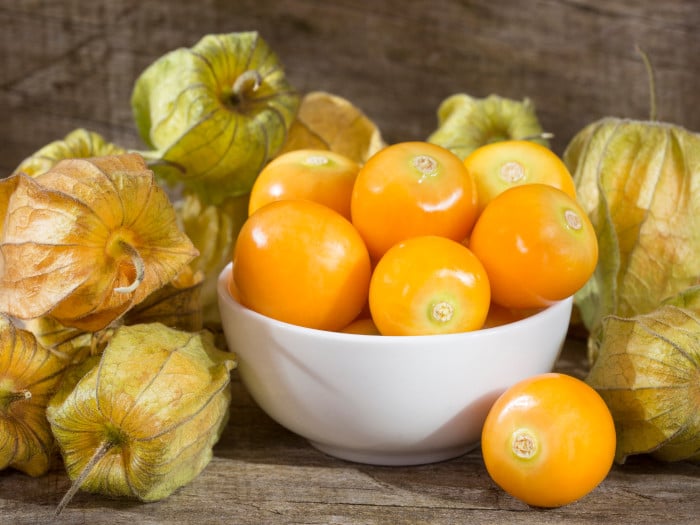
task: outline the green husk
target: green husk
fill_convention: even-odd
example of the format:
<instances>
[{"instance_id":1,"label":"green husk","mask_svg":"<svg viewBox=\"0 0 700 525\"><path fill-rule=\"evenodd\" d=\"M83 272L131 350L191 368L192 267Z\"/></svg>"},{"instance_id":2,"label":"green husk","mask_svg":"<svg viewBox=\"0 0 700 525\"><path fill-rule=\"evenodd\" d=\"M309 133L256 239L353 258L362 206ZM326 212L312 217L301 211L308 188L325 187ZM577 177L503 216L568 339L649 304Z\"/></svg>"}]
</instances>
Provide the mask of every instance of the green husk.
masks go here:
<instances>
[{"instance_id":1,"label":"green husk","mask_svg":"<svg viewBox=\"0 0 700 525\"><path fill-rule=\"evenodd\" d=\"M249 192L259 171L282 147L299 105L299 96L287 80L279 59L256 31L205 36L191 48L181 48L171 51L154 62L136 79L131 100L133 113L139 133L151 151L143 153L160 179L174 186L182 186L197 193L208 203Z\"/></svg>"},{"instance_id":2,"label":"green husk","mask_svg":"<svg viewBox=\"0 0 700 525\"><path fill-rule=\"evenodd\" d=\"M595 359L603 319L608 315L630 317L652 311L663 301L697 283L700 272L700 178L700 135L667 123L606 118L589 125L576 135L562 157L574 177L579 201L588 214L596 230L600 248L599 263L593 276L574 298L584 324L591 334L589 342L591 359Z\"/></svg>"},{"instance_id":3,"label":"green husk","mask_svg":"<svg viewBox=\"0 0 700 525\"><path fill-rule=\"evenodd\" d=\"M603 320L601 331L601 344L598 355L586 381L599 392L611 410L616 427L617 438L616 461L622 464L629 455L648 453L663 461L700 460L700 316L697 310L678 305L698 302L699 290L695 288L651 312L628 318L609 316Z\"/></svg>"},{"instance_id":4,"label":"green husk","mask_svg":"<svg viewBox=\"0 0 700 525\"><path fill-rule=\"evenodd\" d=\"M483 145L502 140L530 140L549 147L548 134L544 132L540 124L533 104L530 99L518 101L494 95L479 99L463 93L448 96L438 107L438 128L428 137L428 141L447 148L463 160L473 151Z\"/></svg>"},{"instance_id":5,"label":"green husk","mask_svg":"<svg viewBox=\"0 0 700 525\"><path fill-rule=\"evenodd\" d=\"M21 162L15 170L15 174L21 172L31 176L36 176L46 172L61 160L76 158L88 158L109 155L118 155L126 153L125 149L108 141L100 134L83 128L79 128L70 132L62 139L54 141L44 146Z\"/></svg>"},{"instance_id":6,"label":"green husk","mask_svg":"<svg viewBox=\"0 0 700 525\"><path fill-rule=\"evenodd\" d=\"M122 326L115 331L98 362L83 375L77 374L67 381L49 404L47 411L48 419L61 451L66 469L74 485L59 506L58 513L78 489L113 496L129 497L144 501L154 501L164 498L196 477L212 459L212 447L218 440L227 421L230 398L230 370L235 367L235 355L216 349L213 335L205 330L195 334L170 328L158 323Z\"/></svg>"}]
</instances>

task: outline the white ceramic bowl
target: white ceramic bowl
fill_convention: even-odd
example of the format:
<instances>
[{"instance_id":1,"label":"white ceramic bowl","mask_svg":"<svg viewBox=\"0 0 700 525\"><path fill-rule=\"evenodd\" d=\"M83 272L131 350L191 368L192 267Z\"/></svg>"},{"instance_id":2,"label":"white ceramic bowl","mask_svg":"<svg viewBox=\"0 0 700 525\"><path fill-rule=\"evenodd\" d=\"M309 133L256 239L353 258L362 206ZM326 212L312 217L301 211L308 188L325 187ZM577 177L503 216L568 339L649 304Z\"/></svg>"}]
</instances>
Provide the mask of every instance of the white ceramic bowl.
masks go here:
<instances>
[{"instance_id":1,"label":"white ceramic bowl","mask_svg":"<svg viewBox=\"0 0 700 525\"><path fill-rule=\"evenodd\" d=\"M242 306L230 296L227 286L232 271L230 263L219 276L218 291L221 320L229 348L237 354L240 378L256 403L279 424L307 439L314 447L332 456L356 462L383 465L406 465L436 462L459 456L478 445L483 422L492 403L509 386L526 377L551 370L562 348L570 318L572 299L568 298L532 316L510 324L468 333L431 336L379 336L339 333L305 328L271 319Z\"/></svg>"}]
</instances>

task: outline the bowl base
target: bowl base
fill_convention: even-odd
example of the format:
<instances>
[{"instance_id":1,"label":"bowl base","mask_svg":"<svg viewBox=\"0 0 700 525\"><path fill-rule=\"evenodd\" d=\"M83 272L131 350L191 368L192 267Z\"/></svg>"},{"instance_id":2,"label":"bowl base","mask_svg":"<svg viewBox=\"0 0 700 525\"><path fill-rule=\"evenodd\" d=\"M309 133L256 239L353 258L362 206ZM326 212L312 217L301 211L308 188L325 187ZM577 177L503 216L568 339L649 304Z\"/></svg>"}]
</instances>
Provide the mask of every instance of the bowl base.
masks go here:
<instances>
[{"instance_id":1,"label":"bowl base","mask_svg":"<svg viewBox=\"0 0 700 525\"><path fill-rule=\"evenodd\" d=\"M381 466L406 466L427 464L441 462L461 456L469 452L478 446L478 443L427 451L416 451L401 453L352 449L337 447L308 440L311 445L318 450L333 457L353 462Z\"/></svg>"}]
</instances>

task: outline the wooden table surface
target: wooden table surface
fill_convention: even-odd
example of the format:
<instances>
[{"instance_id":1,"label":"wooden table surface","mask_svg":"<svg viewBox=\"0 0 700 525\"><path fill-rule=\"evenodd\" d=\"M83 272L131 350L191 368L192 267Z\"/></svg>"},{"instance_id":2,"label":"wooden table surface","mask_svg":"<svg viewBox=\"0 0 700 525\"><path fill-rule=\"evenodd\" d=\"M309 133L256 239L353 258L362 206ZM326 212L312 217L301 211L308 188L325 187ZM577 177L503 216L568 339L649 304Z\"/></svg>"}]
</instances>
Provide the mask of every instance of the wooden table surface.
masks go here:
<instances>
[{"instance_id":1,"label":"wooden table surface","mask_svg":"<svg viewBox=\"0 0 700 525\"><path fill-rule=\"evenodd\" d=\"M576 503L557 509L533 509L505 494L489 478L478 449L456 459L422 466L388 467L355 464L327 456L313 448L303 439L281 427L262 412L249 397L234 371L230 422L214 451L214 459L199 477L163 501L147 504L126 500L118 500L80 492L54 522L53 510L71 483L60 468L36 480L13 470L0 471L0 524L64 523L69 524L207 524L211 523L246 524L448 524L465 523L488 524L634 524L700 524L700 464L685 462L666 464L644 457L630 458L626 464L614 467L605 481L594 491ZM585 372L585 352L582 341L569 339L556 369L580 376Z\"/></svg>"}]
</instances>

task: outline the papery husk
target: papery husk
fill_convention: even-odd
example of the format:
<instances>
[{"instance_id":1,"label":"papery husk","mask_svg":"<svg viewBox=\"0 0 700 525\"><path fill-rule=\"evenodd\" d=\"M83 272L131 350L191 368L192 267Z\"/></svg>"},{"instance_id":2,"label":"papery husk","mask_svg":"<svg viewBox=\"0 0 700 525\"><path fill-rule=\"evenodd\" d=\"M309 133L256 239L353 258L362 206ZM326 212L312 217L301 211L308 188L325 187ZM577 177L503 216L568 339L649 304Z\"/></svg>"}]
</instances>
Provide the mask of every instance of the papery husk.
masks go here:
<instances>
[{"instance_id":1,"label":"papery husk","mask_svg":"<svg viewBox=\"0 0 700 525\"><path fill-rule=\"evenodd\" d=\"M0 179L0 239L3 231L10 199L16 188L19 180L19 177L8 177L4 179Z\"/></svg>"},{"instance_id":2,"label":"papery husk","mask_svg":"<svg viewBox=\"0 0 700 525\"><path fill-rule=\"evenodd\" d=\"M163 499L196 477L212 459L212 447L218 440L227 421L230 401L230 371L236 364L234 354L216 349L211 332L203 331L194 334L166 327L159 323L121 326L115 331L97 364L83 375L76 373L77 383L68 380L48 406L47 415L61 452L68 475L74 482L73 488L59 505L58 513L76 490L148 501Z\"/></svg>"},{"instance_id":3,"label":"papery husk","mask_svg":"<svg viewBox=\"0 0 700 525\"><path fill-rule=\"evenodd\" d=\"M591 361L595 360L600 338L600 324L607 315L629 317L653 311L662 301L697 283L700 272L700 178L700 135L667 123L610 118L605 118L586 127L575 136L562 157L574 177L579 201L589 216L596 230L600 247L599 262L593 277L574 297L584 325L590 334L589 353Z\"/></svg>"},{"instance_id":4,"label":"papery husk","mask_svg":"<svg viewBox=\"0 0 700 525\"><path fill-rule=\"evenodd\" d=\"M203 320L201 298L201 292L204 276L200 271L194 272L190 266L186 266L172 281L163 287L156 290L143 301L129 310L124 317L124 324L131 325L158 322L169 327L191 332L195 332L203 329Z\"/></svg>"},{"instance_id":5,"label":"papery husk","mask_svg":"<svg viewBox=\"0 0 700 525\"><path fill-rule=\"evenodd\" d=\"M609 407L616 425L617 438L616 461L621 464L628 456L647 453L663 461L700 460L700 316L698 310L681 307L671 304L664 304L651 312L631 317L607 316L602 323L602 334L599 352L586 381L599 392Z\"/></svg>"},{"instance_id":6,"label":"papery husk","mask_svg":"<svg viewBox=\"0 0 700 525\"><path fill-rule=\"evenodd\" d=\"M7 211L0 236L0 310L21 319L49 316L64 325L92 332L103 329L156 290L168 284L198 253L187 237L178 227L172 204L138 153L84 159L62 160L44 174L31 177L21 173L0 182L13 188L12 192L0 191L0 196L10 196L0 207Z\"/></svg>"},{"instance_id":7,"label":"papery husk","mask_svg":"<svg viewBox=\"0 0 700 525\"><path fill-rule=\"evenodd\" d=\"M279 154L290 151L303 149L326 150L341 154L362 165L375 153L386 146L385 142L377 125L361 110L345 98L325 91L313 91L306 94L302 99L297 115L290 128L286 142Z\"/></svg>"},{"instance_id":8,"label":"papery husk","mask_svg":"<svg viewBox=\"0 0 700 525\"><path fill-rule=\"evenodd\" d=\"M46 172L61 160L75 158L87 158L110 155L118 155L126 153L125 149L108 141L100 134L83 128L79 128L70 132L62 139L54 141L46 145L22 161L19 166L15 169L14 173L24 173L30 176L36 176Z\"/></svg>"},{"instance_id":9,"label":"papery husk","mask_svg":"<svg viewBox=\"0 0 700 525\"><path fill-rule=\"evenodd\" d=\"M191 332L200 331L203 327L202 308L200 294L203 278L201 272L194 273L187 265L174 279L164 286L156 290L144 300L127 311L119 322L99 331L92 332L62 325L50 316L26 320L15 320L21 327L31 332L43 346L62 359L72 364L77 364L89 357L100 355L117 327L122 324L131 325L158 322L169 327Z\"/></svg>"},{"instance_id":10,"label":"papery husk","mask_svg":"<svg viewBox=\"0 0 700 525\"><path fill-rule=\"evenodd\" d=\"M248 193L259 171L279 151L286 140L288 130L297 112L300 97L288 81L278 57L256 31L206 35L191 48L179 48L157 59L136 79L131 100L134 117L141 137L153 151L144 152L159 177L171 185L197 192L206 203L219 203L224 198Z\"/></svg>"},{"instance_id":11,"label":"papery husk","mask_svg":"<svg viewBox=\"0 0 700 525\"><path fill-rule=\"evenodd\" d=\"M39 343L60 359L70 365L78 364L93 355L100 355L112 333L112 329L110 328L94 332L87 331L63 325L51 317L40 317L27 320L15 320L16 325L32 333Z\"/></svg>"},{"instance_id":12,"label":"papery husk","mask_svg":"<svg viewBox=\"0 0 700 525\"><path fill-rule=\"evenodd\" d=\"M200 254L189 263L192 271L204 275L199 292L202 311L202 321L204 325L219 325L221 321L218 309L217 294L217 282L219 274L232 259L233 248L239 231L248 216L249 194L227 198L217 205L209 204L202 201L197 194L187 193L176 205L177 216L182 229L192 241Z\"/></svg>"},{"instance_id":13,"label":"papery husk","mask_svg":"<svg viewBox=\"0 0 700 525\"><path fill-rule=\"evenodd\" d=\"M8 317L0 314L0 470L10 467L21 471L31 476L41 476L49 470L55 450L54 439L45 414L46 406L58 387L66 368L67 364L37 342L36 338L28 331L17 328Z\"/></svg>"},{"instance_id":14,"label":"papery husk","mask_svg":"<svg viewBox=\"0 0 700 525\"><path fill-rule=\"evenodd\" d=\"M545 133L538 119L534 105L529 98L518 101L493 94L483 98L477 98L464 93L456 93L444 99L438 107L438 127L427 139L426 141L445 147L463 160L478 147L494 142L506 140L530 140L549 148L549 133Z\"/></svg>"}]
</instances>

